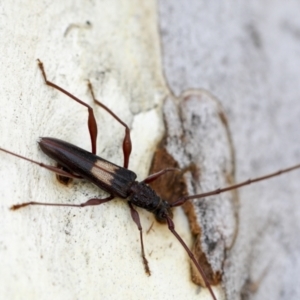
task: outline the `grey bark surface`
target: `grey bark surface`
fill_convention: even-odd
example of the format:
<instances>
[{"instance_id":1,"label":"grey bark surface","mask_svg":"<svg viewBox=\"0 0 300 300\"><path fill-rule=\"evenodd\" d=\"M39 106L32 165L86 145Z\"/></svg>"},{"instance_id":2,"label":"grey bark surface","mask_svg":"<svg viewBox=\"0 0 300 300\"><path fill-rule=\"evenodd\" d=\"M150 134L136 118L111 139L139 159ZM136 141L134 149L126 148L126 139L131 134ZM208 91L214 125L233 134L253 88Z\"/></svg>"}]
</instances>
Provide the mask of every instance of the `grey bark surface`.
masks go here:
<instances>
[{"instance_id":1,"label":"grey bark surface","mask_svg":"<svg viewBox=\"0 0 300 300\"><path fill-rule=\"evenodd\" d=\"M187 89L194 88L204 88L219 99L227 116L234 148L236 169L236 182L268 173L298 163L300 159L299 141L300 115L299 94L300 71L300 44L299 40L300 24L298 13L300 9L299 2L263 1L238 2L194 1L185 2L159 1L160 16L159 21L161 33L164 71L171 90L177 96ZM299 171L245 188L238 191L240 201L238 234L236 242L226 260L224 272L224 284L228 299L299 299L300 291L298 280L300 272L300 246L298 237L300 228Z\"/></svg>"}]
</instances>

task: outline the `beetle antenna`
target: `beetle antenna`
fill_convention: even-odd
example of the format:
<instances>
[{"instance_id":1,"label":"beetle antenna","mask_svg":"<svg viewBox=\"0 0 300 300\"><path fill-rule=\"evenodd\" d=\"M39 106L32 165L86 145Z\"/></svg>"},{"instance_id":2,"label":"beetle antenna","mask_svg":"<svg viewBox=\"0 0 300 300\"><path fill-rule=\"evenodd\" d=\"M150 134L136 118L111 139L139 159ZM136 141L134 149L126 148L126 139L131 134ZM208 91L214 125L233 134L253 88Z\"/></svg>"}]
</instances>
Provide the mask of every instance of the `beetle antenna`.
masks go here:
<instances>
[{"instance_id":1,"label":"beetle antenna","mask_svg":"<svg viewBox=\"0 0 300 300\"><path fill-rule=\"evenodd\" d=\"M185 196L180 198L174 202L169 205L172 207L180 206L182 205L188 200L204 198L205 197L219 194L228 191L242 187L257 182L269 179L270 178L278 176L282 174L287 173L300 168L300 164L298 164L291 167L284 169L259 177L253 179L249 179L243 182L236 184L223 188L219 188L215 190L208 192L203 193L189 196Z\"/></svg>"},{"instance_id":2,"label":"beetle antenna","mask_svg":"<svg viewBox=\"0 0 300 300\"><path fill-rule=\"evenodd\" d=\"M183 240L175 230L175 226L171 218L166 215L165 214L165 218L167 222L169 230L171 231L181 244L184 248L196 267L201 275L202 278L211 295L214 300L218 300L217 299L208 281L204 271L203 269L197 261L195 257L191 251Z\"/></svg>"}]
</instances>

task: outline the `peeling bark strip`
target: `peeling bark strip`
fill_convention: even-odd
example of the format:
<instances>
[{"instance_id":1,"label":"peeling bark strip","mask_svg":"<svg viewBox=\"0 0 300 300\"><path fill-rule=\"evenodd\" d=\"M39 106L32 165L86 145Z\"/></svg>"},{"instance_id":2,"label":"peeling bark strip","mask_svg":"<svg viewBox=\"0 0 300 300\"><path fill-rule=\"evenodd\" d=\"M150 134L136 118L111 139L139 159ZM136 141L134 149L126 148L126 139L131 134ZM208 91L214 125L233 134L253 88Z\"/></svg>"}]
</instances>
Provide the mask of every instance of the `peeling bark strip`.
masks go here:
<instances>
[{"instance_id":1,"label":"peeling bark strip","mask_svg":"<svg viewBox=\"0 0 300 300\"><path fill-rule=\"evenodd\" d=\"M166 99L164 106L164 117L166 129L166 134L154 156L150 173L154 173L161 169L168 167L179 168L183 170L180 174L174 173L167 174L151 185L163 199L168 199L171 203L182 196L197 194L222 187L234 184L234 160L233 149L225 115L219 103L214 97L204 90L191 90L184 93L178 98L170 96ZM226 259L226 252L233 244L237 233L238 217L237 213L238 201L237 192L234 190L230 192L202 199L189 201L182 206L188 218L191 230L195 238L193 252L200 264L204 269L210 284L215 285L221 282L224 263ZM197 285L206 286L193 265L191 263L192 279Z\"/></svg>"}]
</instances>

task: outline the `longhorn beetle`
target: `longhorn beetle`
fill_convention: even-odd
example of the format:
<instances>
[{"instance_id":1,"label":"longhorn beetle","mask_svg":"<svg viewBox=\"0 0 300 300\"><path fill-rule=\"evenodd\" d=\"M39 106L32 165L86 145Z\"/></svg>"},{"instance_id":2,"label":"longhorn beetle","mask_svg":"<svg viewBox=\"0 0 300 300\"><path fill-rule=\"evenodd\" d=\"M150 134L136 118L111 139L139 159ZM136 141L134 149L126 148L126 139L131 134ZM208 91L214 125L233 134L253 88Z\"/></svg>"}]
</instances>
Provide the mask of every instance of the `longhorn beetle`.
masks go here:
<instances>
[{"instance_id":1,"label":"longhorn beetle","mask_svg":"<svg viewBox=\"0 0 300 300\"><path fill-rule=\"evenodd\" d=\"M134 206L143 208L154 214L157 221L161 223L166 223L169 229L175 236L181 244L195 265L202 277L213 299L217 299L210 285L202 268L189 248L175 230L174 224L172 220L172 208L182 205L190 199L198 199L209 196L214 195L277 176L284 173L300 168L300 164L263 176L245 181L231 186L200 194L181 197L174 202L170 203L160 198L152 188L148 184L154 181L167 172L174 172L179 169L173 168L167 168L160 171L149 176L141 182L136 181L136 174L128 168L132 146L129 127L116 115L107 107L96 99L90 82L88 82L88 87L94 102L105 110L117 121L125 128L125 135L123 141L123 152L124 158L123 167L114 164L96 155L97 125L92 107L82 101L61 87L47 80L46 73L42 62L38 59L38 66L44 79L45 84L65 94L75 101L84 106L88 109L88 127L90 135L92 152L89 152L67 142L57 139L48 137L44 137L39 140L39 145L43 152L56 161L62 168L52 166L41 163L4 149L0 147L0 150L7 153L38 165L55 173L64 177L89 180L109 194L109 196L101 199L95 198L90 199L83 203L79 204L67 204L32 202L27 202L13 205L10 210L16 210L31 205L59 206L72 207L81 207L97 205L113 200L116 196L127 200L133 220L136 224L140 233L141 253L145 271L149 275L151 274L148 262L145 256L142 229L139 216Z\"/></svg>"}]
</instances>

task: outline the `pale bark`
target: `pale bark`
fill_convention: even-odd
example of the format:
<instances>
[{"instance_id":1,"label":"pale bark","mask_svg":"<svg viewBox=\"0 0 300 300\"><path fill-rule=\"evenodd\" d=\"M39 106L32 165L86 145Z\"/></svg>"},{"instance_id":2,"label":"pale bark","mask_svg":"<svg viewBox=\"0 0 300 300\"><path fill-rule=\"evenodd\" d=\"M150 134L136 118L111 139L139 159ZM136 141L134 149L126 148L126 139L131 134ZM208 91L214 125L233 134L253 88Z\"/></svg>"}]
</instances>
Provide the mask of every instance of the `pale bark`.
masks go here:
<instances>
[{"instance_id":1,"label":"pale bark","mask_svg":"<svg viewBox=\"0 0 300 300\"><path fill-rule=\"evenodd\" d=\"M236 181L259 175L299 162L299 70L299 4L262 1L237 5L235 1L220 4L204 1L193 1L171 9L166 1L160 1L160 16L153 1L99 1L95 3L84 1L13 2L5 1L0 4L0 52L1 56L0 77L0 113L1 147L48 164L54 163L38 149L37 141L40 136L53 136L90 150L86 109L44 84L36 62L37 57L44 62L48 78L90 104L92 100L86 87L86 80L90 79L94 85L97 97L106 104L132 128L133 150L129 167L142 179L147 175L153 152L163 133L161 106L168 91L166 80L176 95L188 88L205 88L218 98L227 113L236 155ZM199 299L212 299L205 291L198 294L199 288L191 282L187 255L165 226L155 223L153 228L145 237L146 252L152 273L149 279L145 274L140 255L139 233L131 218L127 204L119 200L96 207L82 209L33 207L14 212L8 210L11 205L26 201L83 202L92 197L105 195L90 183L75 181L67 188L57 182L54 174L13 157L0 152L0 233L1 277L0 294L3 299ZM300 270L299 257L299 172L289 175L240 191L240 224L238 240L229 255L225 271L226 285L231 299L235 299L234 288L239 293L246 279L255 282L266 269L268 270L252 299L298 299L300 294L297 280ZM99 127L98 152L100 156L122 165L121 143L124 129L99 108L94 108ZM181 210L176 209L174 221L181 236L191 245L188 224ZM149 213L139 210L144 232L150 227L155 218ZM160 32L162 37L163 57L160 48Z\"/></svg>"}]
</instances>

